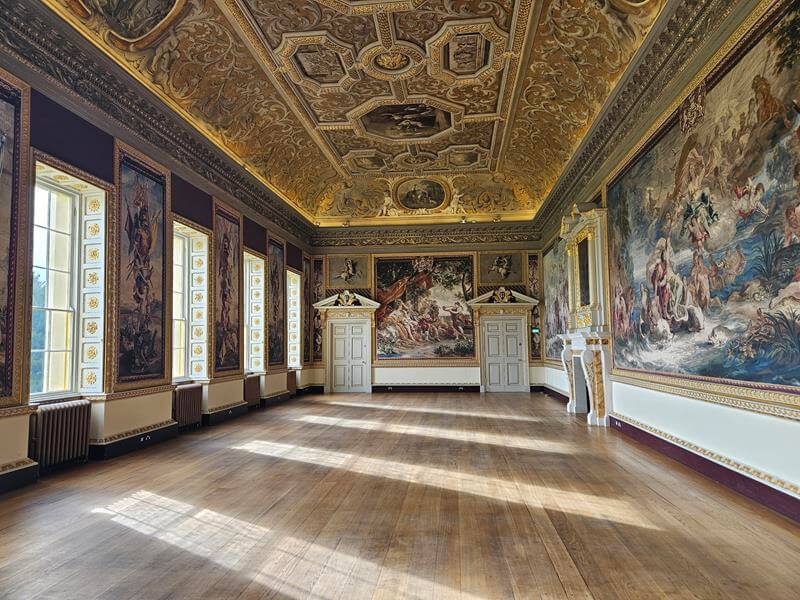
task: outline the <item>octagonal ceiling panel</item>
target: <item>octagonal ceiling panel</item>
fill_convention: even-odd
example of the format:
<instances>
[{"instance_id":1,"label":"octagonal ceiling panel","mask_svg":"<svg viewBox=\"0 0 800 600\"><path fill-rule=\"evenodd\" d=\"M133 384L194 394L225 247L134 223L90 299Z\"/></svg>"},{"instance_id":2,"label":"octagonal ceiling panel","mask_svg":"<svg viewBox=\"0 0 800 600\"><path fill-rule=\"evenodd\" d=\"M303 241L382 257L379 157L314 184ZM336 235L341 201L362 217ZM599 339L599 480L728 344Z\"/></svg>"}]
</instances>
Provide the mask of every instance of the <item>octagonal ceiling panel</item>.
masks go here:
<instances>
[{"instance_id":1,"label":"octagonal ceiling panel","mask_svg":"<svg viewBox=\"0 0 800 600\"><path fill-rule=\"evenodd\" d=\"M666 0L495 0L481 3L470 0L161 0L125 15L96 0L42 0L203 133L313 222L323 225L427 222L532 218L649 30ZM444 185L449 201L436 210L410 208L395 197L399 181L425 177Z\"/></svg>"}]
</instances>

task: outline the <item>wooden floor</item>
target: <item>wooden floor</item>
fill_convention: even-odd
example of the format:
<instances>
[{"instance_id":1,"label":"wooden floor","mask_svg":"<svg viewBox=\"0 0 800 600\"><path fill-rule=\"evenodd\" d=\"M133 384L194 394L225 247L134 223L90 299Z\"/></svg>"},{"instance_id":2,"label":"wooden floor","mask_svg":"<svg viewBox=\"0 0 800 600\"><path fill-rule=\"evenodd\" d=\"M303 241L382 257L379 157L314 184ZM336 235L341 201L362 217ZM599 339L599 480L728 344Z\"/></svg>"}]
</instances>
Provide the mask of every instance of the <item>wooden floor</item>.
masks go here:
<instances>
[{"instance_id":1,"label":"wooden floor","mask_svg":"<svg viewBox=\"0 0 800 600\"><path fill-rule=\"evenodd\" d=\"M21 599L234 598L489 598L759 598L797 598L800 584L800 527L618 434L587 426L565 414L563 404L541 395L406 394L307 396L110 461L90 464L47 477L35 486L0 497L0 597Z\"/></svg>"}]
</instances>

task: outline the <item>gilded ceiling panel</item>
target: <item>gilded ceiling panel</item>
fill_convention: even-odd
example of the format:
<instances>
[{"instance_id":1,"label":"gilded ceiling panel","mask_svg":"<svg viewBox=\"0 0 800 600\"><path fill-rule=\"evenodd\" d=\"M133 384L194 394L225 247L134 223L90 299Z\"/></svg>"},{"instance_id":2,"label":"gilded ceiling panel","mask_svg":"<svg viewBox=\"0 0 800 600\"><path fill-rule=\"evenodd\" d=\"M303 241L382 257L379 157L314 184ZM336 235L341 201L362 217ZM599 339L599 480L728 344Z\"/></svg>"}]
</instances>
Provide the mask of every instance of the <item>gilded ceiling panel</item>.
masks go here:
<instances>
[{"instance_id":1,"label":"gilded ceiling panel","mask_svg":"<svg viewBox=\"0 0 800 600\"><path fill-rule=\"evenodd\" d=\"M665 0L257 0L92 0L42 0L313 222L322 225L428 222L519 220L532 218L652 25Z\"/></svg>"}]
</instances>

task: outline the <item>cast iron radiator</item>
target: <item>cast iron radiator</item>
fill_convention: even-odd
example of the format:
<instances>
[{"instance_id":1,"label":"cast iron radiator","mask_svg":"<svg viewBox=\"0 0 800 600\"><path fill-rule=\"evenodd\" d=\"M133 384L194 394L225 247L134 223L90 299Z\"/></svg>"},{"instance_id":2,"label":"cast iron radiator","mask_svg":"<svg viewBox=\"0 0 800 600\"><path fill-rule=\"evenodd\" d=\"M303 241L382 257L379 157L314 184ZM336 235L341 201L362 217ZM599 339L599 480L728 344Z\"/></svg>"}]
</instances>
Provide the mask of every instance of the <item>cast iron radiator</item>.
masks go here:
<instances>
[{"instance_id":1,"label":"cast iron radiator","mask_svg":"<svg viewBox=\"0 0 800 600\"><path fill-rule=\"evenodd\" d=\"M73 461L84 461L88 459L91 412L91 403L86 399L41 405L35 414L35 421L33 447L40 469L44 469Z\"/></svg>"},{"instance_id":2,"label":"cast iron radiator","mask_svg":"<svg viewBox=\"0 0 800 600\"><path fill-rule=\"evenodd\" d=\"M173 418L178 424L179 428L199 426L202 418L202 385L198 384L188 384L176 387L173 394Z\"/></svg>"},{"instance_id":3,"label":"cast iron radiator","mask_svg":"<svg viewBox=\"0 0 800 600\"><path fill-rule=\"evenodd\" d=\"M244 387L244 401L251 407L260 405L260 382L261 378L260 375L250 375L245 378Z\"/></svg>"}]
</instances>

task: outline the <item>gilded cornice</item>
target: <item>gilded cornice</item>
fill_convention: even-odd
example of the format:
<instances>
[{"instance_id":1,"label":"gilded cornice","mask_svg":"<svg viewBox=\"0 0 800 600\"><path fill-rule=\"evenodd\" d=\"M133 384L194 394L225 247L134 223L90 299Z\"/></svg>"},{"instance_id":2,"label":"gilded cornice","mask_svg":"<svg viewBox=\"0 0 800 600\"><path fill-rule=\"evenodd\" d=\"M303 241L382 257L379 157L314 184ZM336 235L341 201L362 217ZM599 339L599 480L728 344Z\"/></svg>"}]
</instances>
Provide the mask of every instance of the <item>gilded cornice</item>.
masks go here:
<instances>
[{"instance_id":1,"label":"gilded cornice","mask_svg":"<svg viewBox=\"0 0 800 600\"><path fill-rule=\"evenodd\" d=\"M529 243L540 243L540 237L528 221L516 223L494 223L412 226L397 227L343 228L321 228L316 230L312 243L314 247L385 246L415 246L471 244L510 243L516 242Z\"/></svg>"},{"instance_id":2,"label":"gilded cornice","mask_svg":"<svg viewBox=\"0 0 800 600\"><path fill-rule=\"evenodd\" d=\"M625 139L640 123L633 115L643 115L656 106L663 93L678 74L684 70L699 50L703 42L709 39L714 31L729 15L737 4L736 0L683 0L676 4L660 31L629 71L607 102L605 107L580 145L553 188L545 199L534 220L534 228L541 233L556 229L561 216L576 199L595 192L586 188L588 184L614 152L625 143Z\"/></svg>"},{"instance_id":3,"label":"gilded cornice","mask_svg":"<svg viewBox=\"0 0 800 600\"><path fill-rule=\"evenodd\" d=\"M308 239L312 230L312 225L244 169L234 163L220 150L212 146L201 134L191 130L181 118L130 85L118 71L95 59L86 42L78 33L62 26L43 5L0 0L0 50L66 90L75 102L85 105L91 111L100 111L115 121L117 125L168 154L175 160L216 186L225 190L239 201L301 239Z\"/></svg>"}]
</instances>

